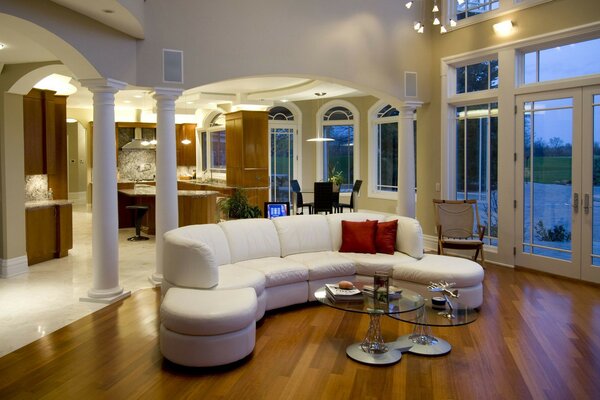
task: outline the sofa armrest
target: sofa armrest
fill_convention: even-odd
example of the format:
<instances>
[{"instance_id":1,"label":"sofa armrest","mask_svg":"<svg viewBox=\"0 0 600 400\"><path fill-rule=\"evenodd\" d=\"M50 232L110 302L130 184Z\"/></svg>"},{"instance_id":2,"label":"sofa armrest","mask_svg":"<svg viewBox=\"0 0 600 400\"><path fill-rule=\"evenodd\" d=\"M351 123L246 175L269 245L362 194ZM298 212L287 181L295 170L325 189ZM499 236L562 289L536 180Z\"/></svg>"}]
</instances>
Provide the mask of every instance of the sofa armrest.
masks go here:
<instances>
[{"instance_id":1,"label":"sofa armrest","mask_svg":"<svg viewBox=\"0 0 600 400\"><path fill-rule=\"evenodd\" d=\"M387 221L398 219L398 227L396 239L396 250L397 250L417 259L421 259L424 253L423 242L423 235L421 226L417 219L395 215L386 217Z\"/></svg>"},{"instance_id":2,"label":"sofa armrest","mask_svg":"<svg viewBox=\"0 0 600 400\"><path fill-rule=\"evenodd\" d=\"M214 253L208 245L200 241L196 240L180 235L176 230L172 230L164 234L163 258L163 275L166 280L175 285L184 287L201 288L205 289L213 287L217 285L219 280L218 269Z\"/></svg>"}]
</instances>

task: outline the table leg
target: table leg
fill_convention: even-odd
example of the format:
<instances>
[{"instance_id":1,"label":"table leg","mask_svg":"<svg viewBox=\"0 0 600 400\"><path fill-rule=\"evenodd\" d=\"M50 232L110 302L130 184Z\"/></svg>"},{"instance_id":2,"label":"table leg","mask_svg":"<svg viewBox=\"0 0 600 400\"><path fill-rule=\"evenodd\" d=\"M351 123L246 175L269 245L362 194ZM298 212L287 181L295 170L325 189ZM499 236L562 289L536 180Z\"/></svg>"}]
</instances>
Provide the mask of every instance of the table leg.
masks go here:
<instances>
[{"instance_id":1,"label":"table leg","mask_svg":"<svg viewBox=\"0 0 600 400\"><path fill-rule=\"evenodd\" d=\"M377 365L383 365L392 364L400 361L403 351L406 351L414 345L412 344L407 347L398 346L396 342L386 344L383 339L381 332L381 328L380 319L383 313L373 309L373 312L369 312L370 320L369 328L365 337L361 343L356 343L349 346L345 351L348 356L356 361L363 363Z\"/></svg>"},{"instance_id":2,"label":"table leg","mask_svg":"<svg viewBox=\"0 0 600 400\"><path fill-rule=\"evenodd\" d=\"M418 311L417 317L419 323L415 325L412 334L399 337L396 341L394 345L400 347L409 347L408 352L415 354L433 356L446 354L450 352L452 347L447 341L432 335L431 328L427 323L425 310L423 308Z\"/></svg>"}]
</instances>

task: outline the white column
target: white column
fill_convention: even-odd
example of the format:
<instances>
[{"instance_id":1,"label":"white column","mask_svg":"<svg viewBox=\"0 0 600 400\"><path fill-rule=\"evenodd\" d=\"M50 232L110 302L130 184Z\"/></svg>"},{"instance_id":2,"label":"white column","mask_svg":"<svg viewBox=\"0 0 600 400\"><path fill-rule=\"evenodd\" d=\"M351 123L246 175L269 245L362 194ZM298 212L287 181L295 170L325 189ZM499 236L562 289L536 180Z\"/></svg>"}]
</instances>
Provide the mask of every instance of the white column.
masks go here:
<instances>
[{"instance_id":1,"label":"white column","mask_svg":"<svg viewBox=\"0 0 600 400\"><path fill-rule=\"evenodd\" d=\"M156 154L156 203L155 207L156 241L156 269L150 279L153 284L158 285L162 282L163 274L163 249L164 245L163 234L168 231L178 227L177 165L176 160L175 113L175 101L182 93L182 89L156 88L153 96L157 102L157 128L156 133L157 137Z\"/></svg>"},{"instance_id":2,"label":"white column","mask_svg":"<svg viewBox=\"0 0 600 400\"><path fill-rule=\"evenodd\" d=\"M88 297L81 298L82 301L104 302L109 303L119 300L130 295L130 291L124 291L119 284L118 218L117 189L117 171L115 129L114 96L117 91L125 87L125 83L108 79L81 80L82 85L88 88L93 94L94 120L93 140L92 203L92 266L93 286L88 292Z\"/></svg>"},{"instance_id":3,"label":"white column","mask_svg":"<svg viewBox=\"0 0 600 400\"><path fill-rule=\"evenodd\" d=\"M399 112L398 135L398 195L396 213L400 215L414 218L416 214L415 211L415 173L414 134L414 110L422 103L412 102L405 102L400 106L396 107Z\"/></svg>"}]
</instances>

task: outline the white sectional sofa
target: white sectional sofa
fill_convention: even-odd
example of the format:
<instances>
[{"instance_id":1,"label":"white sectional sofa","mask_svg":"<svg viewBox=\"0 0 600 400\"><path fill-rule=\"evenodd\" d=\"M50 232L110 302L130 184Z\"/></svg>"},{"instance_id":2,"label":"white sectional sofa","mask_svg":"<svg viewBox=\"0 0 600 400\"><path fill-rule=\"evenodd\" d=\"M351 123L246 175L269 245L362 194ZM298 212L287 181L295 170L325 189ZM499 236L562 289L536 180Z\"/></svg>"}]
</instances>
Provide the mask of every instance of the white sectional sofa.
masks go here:
<instances>
[{"instance_id":1,"label":"white sectional sofa","mask_svg":"<svg viewBox=\"0 0 600 400\"><path fill-rule=\"evenodd\" d=\"M392 278L391 284L416 291L426 296L428 283L442 281L455 282L460 294L460 302L475 309L483 303L482 286L484 271L480 265L467 259L428 254L424 254L422 232L419 222L411 218L374 213L359 212L353 213L280 217L272 220L262 219L232 220L217 224L195 225L178 228L165 233L163 282L162 287L163 295L172 287L212 290L254 287L257 298L256 321L268 310L314 300L313 292L324 284L346 280L371 280L375 271L387 271ZM342 220L363 221L368 220L383 221L398 220L398 227L394 254L339 253L342 240Z\"/></svg>"}]
</instances>

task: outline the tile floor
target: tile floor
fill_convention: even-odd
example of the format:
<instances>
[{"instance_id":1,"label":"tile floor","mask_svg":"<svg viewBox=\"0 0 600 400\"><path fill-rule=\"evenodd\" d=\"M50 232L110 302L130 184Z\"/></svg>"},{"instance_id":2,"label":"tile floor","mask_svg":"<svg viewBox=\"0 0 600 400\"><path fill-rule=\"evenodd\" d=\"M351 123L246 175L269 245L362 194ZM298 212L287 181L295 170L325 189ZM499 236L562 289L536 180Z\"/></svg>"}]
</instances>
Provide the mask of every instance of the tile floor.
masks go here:
<instances>
[{"instance_id":1,"label":"tile floor","mask_svg":"<svg viewBox=\"0 0 600 400\"><path fill-rule=\"evenodd\" d=\"M73 208L73 249L69 251L69 256L33 265L28 273L8 279L0 279L0 357L40 338L72 322L107 305L105 304L82 302L78 299L86 294L92 285L91 226L92 216L86 205L75 204ZM132 292L140 289L152 287L147 278L155 271L155 243L153 235L149 241L129 242L127 238L134 235L134 228L119 230L119 249L120 283L123 288Z\"/></svg>"}]
</instances>

